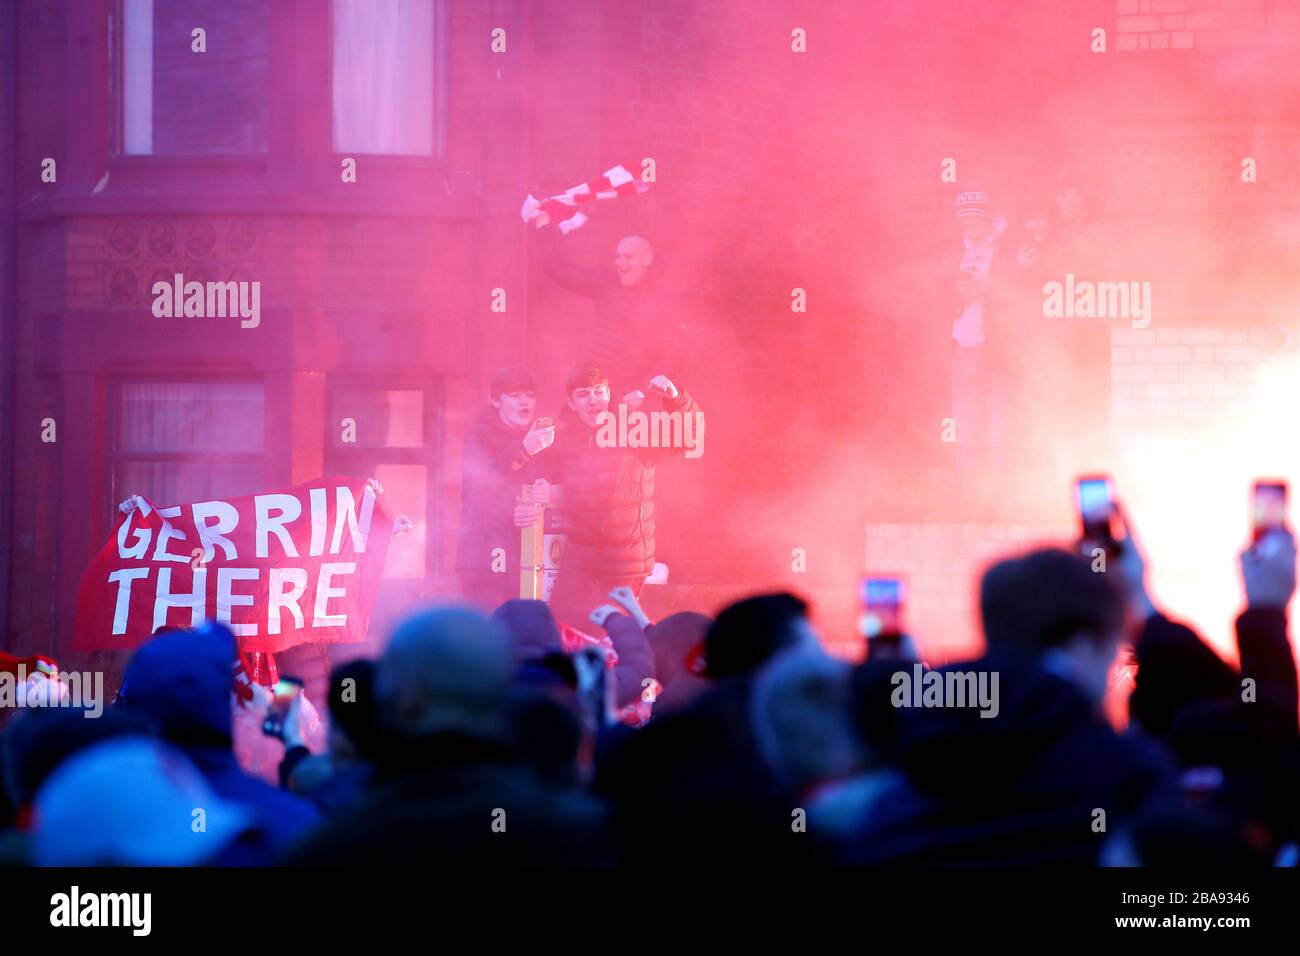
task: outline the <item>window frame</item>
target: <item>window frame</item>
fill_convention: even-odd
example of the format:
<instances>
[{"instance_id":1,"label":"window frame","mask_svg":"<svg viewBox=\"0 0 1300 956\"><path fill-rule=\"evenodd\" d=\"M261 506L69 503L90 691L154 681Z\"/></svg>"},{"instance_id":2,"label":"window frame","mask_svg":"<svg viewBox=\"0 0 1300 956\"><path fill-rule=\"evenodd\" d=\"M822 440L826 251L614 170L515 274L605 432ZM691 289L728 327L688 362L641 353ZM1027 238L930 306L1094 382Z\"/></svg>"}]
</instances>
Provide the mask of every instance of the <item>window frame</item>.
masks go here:
<instances>
[{"instance_id":1,"label":"window frame","mask_svg":"<svg viewBox=\"0 0 1300 956\"><path fill-rule=\"evenodd\" d=\"M270 401L265 376L245 373L225 374L213 372L181 377L173 371L117 372L106 380L108 398L104 449L106 478L104 483L108 499L105 505L109 528L114 527L116 507L127 495L139 493L139 489L118 488L118 467L120 462L170 462L190 464L219 463L247 464L258 469L260 476L256 484L260 487L266 480L267 439L271 414ZM130 452L117 450L118 430L121 420L121 396L123 387L137 384L220 384L255 385L261 390L263 401L263 423L262 450L258 452ZM163 507L189 503L159 501L153 503Z\"/></svg>"},{"instance_id":2,"label":"window frame","mask_svg":"<svg viewBox=\"0 0 1300 956\"><path fill-rule=\"evenodd\" d=\"M108 213L116 202L127 202L130 210L197 206L220 211L353 212L398 216L463 218L477 210L478 185L451 173L450 105L451 97L450 38L451 22L449 0L433 0L433 154L422 156L334 152L333 144L332 51L333 5L322 0L307 9L319 14L301 23L299 5L271 0L268 26L273 52L268 68L268 143L265 152L241 154L124 154L123 0L107 0L105 38L108 79L103 118L103 162L110 175L98 195L71 200L74 208L91 205ZM385 175L362 175L341 194L335 192L343 157L351 156L368 168L384 170ZM316 95L295 99L293 91L314 80Z\"/></svg>"},{"instance_id":3,"label":"window frame","mask_svg":"<svg viewBox=\"0 0 1300 956\"><path fill-rule=\"evenodd\" d=\"M333 88L334 76L334 43L333 0L323 0L327 8L325 39L328 55L327 94L325 98L327 105L326 127L328 138L328 149L337 169L343 157L364 158L370 163L376 163L392 167L435 168L441 169L447 162L447 89L450 77L448 62L450 50L447 41L449 21L447 0L431 0L433 25L432 52L433 71L431 103L432 117L432 151L428 154L365 153L356 151L340 152L334 146Z\"/></svg>"},{"instance_id":4,"label":"window frame","mask_svg":"<svg viewBox=\"0 0 1300 956\"><path fill-rule=\"evenodd\" d=\"M110 163L124 163L146 167L176 164L248 167L265 166L273 147L272 124L273 84L271 80L271 53L268 51L267 80L263 91L268 111L268 126L266 148L259 152L190 153L125 153L125 110L126 88L124 73L125 63L124 0L112 0L108 10L108 109L109 113L108 148ZM275 0L267 0L267 20L268 44L275 12Z\"/></svg>"},{"instance_id":5,"label":"window frame","mask_svg":"<svg viewBox=\"0 0 1300 956\"><path fill-rule=\"evenodd\" d=\"M329 373L326 377L322 440L324 475L344 475L370 478L372 467L385 464L402 465L418 464L426 467L425 501L426 531L423 578L392 578L394 583L404 586L414 586L437 578L442 570L440 543L442 539L443 457L440 453L444 434L445 386L442 377L430 370L421 369L390 373L372 370L342 370ZM423 394L421 448L362 445L339 447L335 442L337 428L335 396L343 390L414 391Z\"/></svg>"}]
</instances>

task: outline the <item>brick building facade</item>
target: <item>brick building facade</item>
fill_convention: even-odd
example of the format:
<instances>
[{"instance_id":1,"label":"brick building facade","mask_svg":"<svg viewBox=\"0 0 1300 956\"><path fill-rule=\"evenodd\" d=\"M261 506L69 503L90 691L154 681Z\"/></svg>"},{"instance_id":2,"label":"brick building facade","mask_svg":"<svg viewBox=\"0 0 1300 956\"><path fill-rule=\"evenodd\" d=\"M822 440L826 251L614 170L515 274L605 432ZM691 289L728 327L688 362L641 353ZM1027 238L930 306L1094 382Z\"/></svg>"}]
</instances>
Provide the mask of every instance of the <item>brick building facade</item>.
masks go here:
<instances>
[{"instance_id":1,"label":"brick building facade","mask_svg":"<svg viewBox=\"0 0 1300 956\"><path fill-rule=\"evenodd\" d=\"M558 191L614 163L657 169L652 192L603 211L570 241L572 258L601 262L623 232L647 233L693 296L681 322L672 322L710 416L710 453L680 479L664 478L664 549L678 576L654 601L709 606L758 582L798 587L843 621L862 562L862 538L890 540L890 494L914 486L942 490L951 466L934 424L946 413L939 389L918 389L899 401L894 381L942 381L946 339L931 267L950 252L951 190L935 173L947 155L1009 194L1025 171L1087 155L1112 189L1107 209L1120 228L1138 221L1157 242L1185 240L1189 215L1257 250L1251 263L1276 275L1288 267L1281 218L1295 207L1297 106L1273 79L1299 34L1296 3L1175 0L1036 2L826 4L705 0L432 0L427 150L412 155L356 154L356 182L343 182L331 96L339 5L322 0L240 0L254 25L238 35L258 80L215 93L221 112L246 118L236 128L155 69L153 152L132 153L125 61L140 0L18 0L0 12L3 140L3 381L0 589L7 647L26 652L69 646L76 577L110 530L114 503L127 495L233 495L337 472L376 474L417 523L417 545L389 580L393 606L452 589L461 437L493 368L526 358L551 381L542 404L560 400L553 382L584 342L590 307L542 277L517 216L524 192ZM188 279L261 282L261 325L249 329L230 319L156 319L150 309L152 283L180 272ZM934 535L918 575L944 581L934 606L948 608L974 572L973 542L1001 533ZM1213 264L1185 282L1170 327L1222 322L1195 283L1212 283ZM205 122L252 139L251 149L167 154L164 140L203 139ZM1266 171L1254 191L1239 190L1231 175L1248 148ZM827 425L846 405L865 409L848 440ZM1092 28L1108 30L1109 53L1089 51ZM860 470L842 467L848 444L864 448ZM342 418L358 422L357 443L339 439ZM793 288L807 291L808 312L791 314ZM1037 508L1024 523L1050 526L1049 509ZM688 542L671 531L701 514ZM807 54L793 52L793 30L806 31ZM792 549L808 551L807 571L792 566ZM491 310L495 289L506 290L506 312ZM946 529L971 517L935 514ZM204 0L180 4L202 20Z\"/></svg>"}]
</instances>

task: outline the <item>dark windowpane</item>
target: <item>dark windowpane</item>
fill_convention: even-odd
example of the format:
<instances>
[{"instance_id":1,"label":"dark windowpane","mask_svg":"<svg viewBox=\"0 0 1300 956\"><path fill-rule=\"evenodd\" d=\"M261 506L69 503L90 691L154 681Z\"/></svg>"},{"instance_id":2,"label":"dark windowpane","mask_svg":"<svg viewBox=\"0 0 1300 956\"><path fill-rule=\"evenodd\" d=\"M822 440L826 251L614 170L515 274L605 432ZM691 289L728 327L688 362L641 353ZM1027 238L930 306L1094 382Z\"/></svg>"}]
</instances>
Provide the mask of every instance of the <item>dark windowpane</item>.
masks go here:
<instances>
[{"instance_id":1,"label":"dark windowpane","mask_svg":"<svg viewBox=\"0 0 1300 956\"><path fill-rule=\"evenodd\" d=\"M121 385L116 392L116 424L113 444L112 507L129 495L140 494L162 507L205 500L233 497L262 491L262 466L264 403L262 386L250 383L211 383L142 382Z\"/></svg>"},{"instance_id":2,"label":"dark windowpane","mask_svg":"<svg viewBox=\"0 0 1300 956\"><path fill-rule=\"evenodd\" d=\"M345 449L355 447L376 448L419 448L423 446L423 392L415 390L341 388L334 393L332 405L333 411L329 428L332 447ZM344 425L349 420L353 425Z\"/></svg>"},{"instance_id":3,"label":"dark windowpane","mask_svg":"<svg viewBox=\"0 0 1300 956\"><path fill-rule=\"evenodd\" d=\"M412 520L414 528L391 545L384 579L420 580L427 575L430 545L430 472L423 455L425 420L425 391L415 388L335 387L330 390L327 436L329 442L326 469L328 474L375 477L384 488L384 502L394 515L404 515Z\"/></svg>"},{"instance_id":4,"label":"dark windowpane","mask_svg":"<svg viewBox=\"0 0 1300 956\"><path fill-rule=\"evenodd\" d=\"M153 154L208 154L265 152L267 145L268 0L156 0L153 13ZM206 53L192 53L192 32L197 26L206 30Z\"/></svg>"},{"instance_id":5,"label":"dark windowpane","mask_svg":"<svg viewBox=\"0 0 1300 956\"><path fill-rule=\"evenodd\" d=\"M161 507L184 504L213 499L225 499L266 491L262 486L261 462L161 462L142 460L128 460L117 463L114 487L119 501L133 494L139 494Z\"/></svg>"},{"instance_id":6,"label":"dark windowpane","mask_svg":"<svg viewBox=\"0 0 1300 956\"><path fill-rule=\"evenodd\" d=\"M135 383L121 386L119 397L115 451L133 453L188 453L221 454L261 453L263 446L263 398L261 386L251 384L222 383Z\"/></svg>"}]
</instances>

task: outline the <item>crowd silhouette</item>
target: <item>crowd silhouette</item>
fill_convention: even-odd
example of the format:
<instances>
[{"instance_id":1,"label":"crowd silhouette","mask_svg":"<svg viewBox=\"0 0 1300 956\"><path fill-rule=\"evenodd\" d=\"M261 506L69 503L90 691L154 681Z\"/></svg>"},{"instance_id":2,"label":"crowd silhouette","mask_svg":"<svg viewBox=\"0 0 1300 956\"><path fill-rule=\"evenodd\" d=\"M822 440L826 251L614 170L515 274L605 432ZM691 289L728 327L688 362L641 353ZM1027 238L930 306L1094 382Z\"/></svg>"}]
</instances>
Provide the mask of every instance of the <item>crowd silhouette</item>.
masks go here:
<instances>
[{"instance_id":1,"label":"crowd silhouette","mask_svg":"<svg viewBox=\"0 0 1300 956\"><path fill-rule=\"evenodd\" d=\"M427 861L596 866L676 861L781 864L1147 865L1176 863L1291 864L1300 830L1300 743L1295 662L1287 636L1287 609L1295 590L1295 543L1287 529L1265 533L1241 554L1243 609L1236 621L1237 666L1227 663L1149 593L1138 538L1127 532L1101 571L1084 542L1014 554L986 569L978 589L985 650L977 659L932 670L913 651L927 635L872 637L865 661L855 665L826 654L805 602L791 593L762 594L733 603L713 617L683 612L652 622L629 590L613 592L596 640L573 646L542 601L508 600L489 617L467 606L443 605L413 614L397 627L376 660L356 660L334 669L323 707L300 694L283 714L278 781L261 779L240 765L234 740L243 721L259 724L275 703L264 687L236 682L237 642L219 623L160 633L133 653L113 705L91 720L75 707L35 706L9 712L0 742L4 787L0 810L0 858L9 865L332 865ZM899 693L905 675L924 675L926 688L958 685L968 674L992 677L993 707ZM1119 667L1132 680L1127 726L1116 728L1102 716ZM46 669L28 677L27 692L52 679Z\"/></svg>"}]
</instances>

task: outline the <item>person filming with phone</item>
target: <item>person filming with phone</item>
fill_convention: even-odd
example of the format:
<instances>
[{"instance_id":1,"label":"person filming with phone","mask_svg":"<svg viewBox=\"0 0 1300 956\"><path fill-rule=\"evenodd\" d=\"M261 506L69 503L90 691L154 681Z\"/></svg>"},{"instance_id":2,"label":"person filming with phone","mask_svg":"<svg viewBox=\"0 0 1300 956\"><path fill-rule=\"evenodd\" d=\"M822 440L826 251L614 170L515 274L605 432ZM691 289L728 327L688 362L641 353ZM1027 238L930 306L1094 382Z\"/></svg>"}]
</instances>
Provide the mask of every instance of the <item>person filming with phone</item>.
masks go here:
<instances>
[{"instance_id":1,"label":"person filming with phone","mask_svg":"<svg viewBox=\"0 0 1300 956\"><path fill-rule=\"evenodd\" d=\"M555 440L555 428L550 418L535 419L537 376L521 365L498 370L490 385L490 406L484 409L466 436L462 456L462 507L457 554L457 570L465 599L489 611L508 599L519 597L519 529L535 522L539 506L548 500L549 486L538 470L537 457L545 454ZM521 484L532 484L532 503L517 504Z\"/></svg>"}]
</instances>

